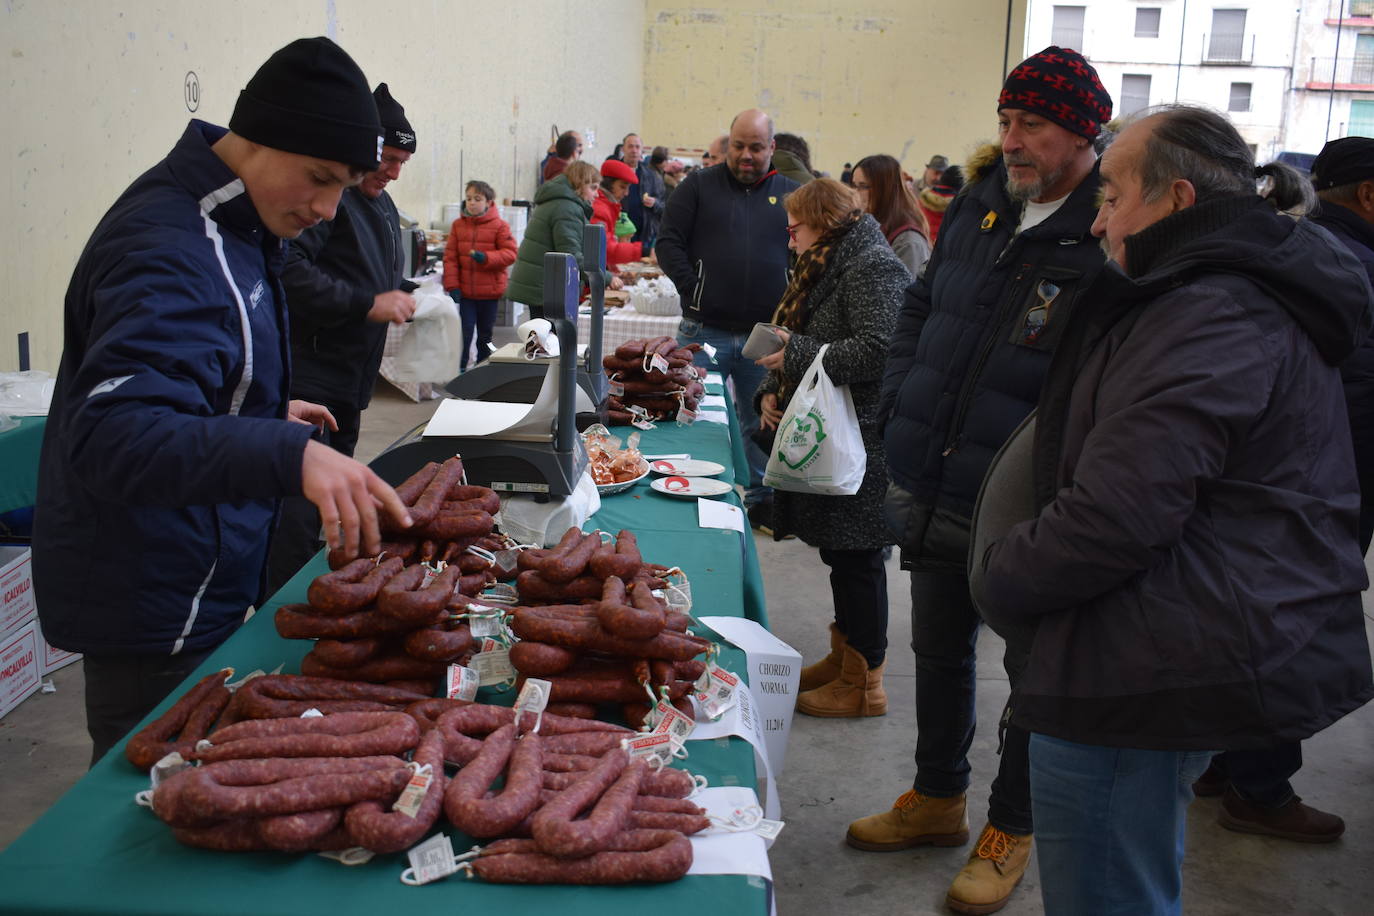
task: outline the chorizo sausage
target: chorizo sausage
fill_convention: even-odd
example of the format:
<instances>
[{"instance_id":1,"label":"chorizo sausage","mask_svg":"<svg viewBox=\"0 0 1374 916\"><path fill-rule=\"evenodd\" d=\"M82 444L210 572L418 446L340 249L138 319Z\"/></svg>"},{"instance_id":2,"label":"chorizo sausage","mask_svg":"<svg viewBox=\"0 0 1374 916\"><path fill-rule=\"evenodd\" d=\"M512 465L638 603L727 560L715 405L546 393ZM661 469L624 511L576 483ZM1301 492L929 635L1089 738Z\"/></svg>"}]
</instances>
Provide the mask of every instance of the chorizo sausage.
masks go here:
<instances>
[{"instance_id":1,"label":"chorizo sausage","mask_svg":"<svg viewBox=\"0 0 1374 916\"><path fill-rule=\"evenodd\" d=\"M427 734L430 730L434 729L440 716L451 709L463 706L471 705L471 701L453 698L441 697L421 700L407 706L404 711L417 721L423 733Z\"/></svg>"},{"instance_id":2,"label":"chorizo sausage","mask_svg":"<svg viewBox=\"0 0 1374 916\"><path fill-rule=\"evenodd\" d=\"M590 720L596 719L597 709L595 704L563 702L551 702L546 707L546 712L567 717Z\"/></svg>"},{"instance_id":3,"label":"chorizo sausage","mask_svg":"<svg viewBox=\"0 0 1374 916\"><path fill-rule=\"evenodd\" d=\"M312 581L307 590L307 600L316 613L333 616L350 613L370 604L376 597L383 585L403 569L403 561L395 557L390 557L379 564L368 558L357 559L340 569L323 574Z\"/></svg>"},{"instance_id":4,"label":"chorizo sausage","mask_svg":"<svg viewBox=\"0 0 1374 916\"><path fill-rule=\"evenodd\" d=\"M416 532L443 542L467 538L475 538L490 533L494 526L494 520L491 514L480 509L456 509L450 512L442 508L440 512Z\"/></svg>"},{"instance_id":5,"label":"chorizo sausage","mask_svg":"<svg viewBox=\"0 0 1374 916\"><path fill-rule=\"evenodd\" d=\"M473 837L489 837L502 835L516 826L538 806L540 799L542 737L531 733L516 741L515 725L501 726L486 738L476 756L460 770L450 783L444 798L444 811L450 822ZM493 782L504 770L507 774L504 788L496 795L485 797Z\"/></svg>"},{"instance_id":6,"label":"chorizo sausage","mask_svg":"<svg viewBox=\"0 0 1374 916\"><path fill-rule=\"evenodd\" d=\"M505 839L488 845L472 864L474 874L491 883L603 885L673 881L688 873L693 860L692 843L679 832L667 830L633 830L624 832L612 840L607 850L581 859L564 859L539 852L535 840Z\"/></svg>"},{"instance_id":7,"label":"chorizo sausage","mask_svg":"<svg viewBox=\"0 0 1374 916\"><path fill-rule=\"evenodd\" d=\"M468 624L464 622L451 629L436 627L423 628L413 632L404 640L403 647L406 653L415 658L427 661L449 663L475 648L476 644Z\"/></svg>"},{"instance_id":8,"label":"chorizo sausage","mask_svg":"<svg viewBox=\"0 0 1374 916\"><path fill-rule=\"evenodd\" d=\"M617 535L614 545L604 545L594 554L589 566L592 574L603 579L616 576L626 581L630 580L640 569L643 563L642 556L638 548L636 535L628 530L621 530Z\"/></svg>"},{"instance_id":9,"label":"chorizo sausage","mask_svg":"<svg viewBox=\"0 0 1374 916\"><path fill-rule=\"evenodd\" d=\"M208 763L224 760L256 758L336 756L359 757L400 753L414 748L420 738L419 727L413 718L402 712L344 712L322 717L254 720L240 722L213 732L208 738L210 746L193 752L193 758Z\"/></svg>"},{"instance_id":10,"label":"chorizo sausage","mask_svg":"<svg viewBox=\"0 0 1374 916\"><path fill-rule=\"evenodd\" d=\"M632 829L660 829L673 830L689 836L711 828L711 821L705 815L667 812L654 812L635 809L630 812L627 821L627 828Z\"/></svg>"},{"instance_id":11,"label":"chorizo sausage","mask_svg":"<svg viewBox=\"0 0 1374 916\"><path fill-rule=\"evenodd\" d=\"M374 800L359 802L349 807L344 818L347 832L354 843L379 854L399 852L409 848L421 839L435 823L442 809L446 786L443 755L443 738L438 732L431 731L422 740L414 755L414 763L430 767L431 780L415 816L384 808L382 801Z\"/></svg>"},{"instance_id":12,"label":"chorizo sausage","mask_svg":"<svg viewBox=\"0 0 1374 916\"><path fill-rule=\"evenodd\" d=\"M573 784L539 809L531 824L532 836L542 852L560 857L580 858L605 849L625 825L648 765L642 760L630 760L623 748L609 750L594 769L586 772ZM590 805L592 810L585 818L574 820Z\"/></svg>"},{"instance_id":13,"label":"chorizo sausage","mask_svg":"<svg viewBox=\"0 0 1374 916\"><path fill-rule=\"evenodd\" d=\"M238 719L262 719L298 716L312 707L326 713L353 711L389 711L422 698L423 694L354 681L289 675L267 675L254 678L241 685L235 693L231 706Z\"/></svg>"},{"instance_id":14,"label":"chorizo sausage","mask_svg":"<svg viewBox=\"0 0 1374 916\"><path fill-rule=\"evenodd\" d=\"M579 653L567 648L531 641L520 641L510 647L510 662L516 670L527 676L542 677L559 674L569 669L579 659Z\"/></svg>"},{"instance_id":15,"label":"chorizo sausage","mask_svg":"<svg viewBox=\"0 0 1374 916\"><path fill-rule=\"evenodd\" d=\"M317 844L329 833L339 826L343 815L343 808L329 808L263 817L257 823L258 834L264 845L273 850L287 852L303 852L318 849Z\"/></svg>"},{"instance_id":16,"label":"chorizo sausage","mask_svg":"<svg viewBox=\"0 0 1374 916\"><path fill-rule=\"evenodd\" d=\"M384 649L386 644L378 636L353 640L320 639L311 650L312 655L323 664L336 668L354 668L378 656Z\"/></svg>"},{"instance_id":17,"label":"chorizo sausage","mask_svg":"<svg viewBox=\"0 0 1374 916\"><path fill-rule=\"evenodd\" d=\"M437 462L432 461L427 463L418 471L395 488L396 494L407 507L413 506L425 489L438 473L440 466Z\"/></svg>"},{"instance_id":18,"label":"chorizo sausage","mask_svg":"<svg viewBox=\"0 0 1374 916\"><path fill-rule=\"evenodd\" d=\"M125 756L134 766L144 770L149 769L167 754L179 749L173 738L182 732L190 719L202 702L212 695L217 687L222 688L225 681L232 673L232 669L225 668L202 678L164 713L133 736L125 746ZM225 690L225 704L229 700Z\"/></svg>"},{"instance_id":19,"label":"chorizo sausage","mask_svg":"<svg viewBox=\"0 0 1374 916\"><path fill-rule=\"evenodd\" d=\"M225 819L291 814L324 808L335 808L369 799L395 797L409 780L410 769L399 761L400 765L285 778L264 783L236 784L209 766L183 771L191 774L183 790L182 804L207 815Z\"/></svg>"},{"instance_id":20,"label":"chorizo sausage","mask_svg":"<svg viewBox=\"0 0 1374 916\"><path fill-rule=\"evenodd\" d=\"M519 638L630 658L662 658L685 661L707 650L710 644L702 638L666 629L651 639L641 640L626 639L607 633L596 619L572 620L561 618L557 613L545 613L541 607L520 607L514 609L512 629Z\"/></svg>"},{"instance_id":21,"label":"chorizo sausage","mask_svg":"<svg viewBox=\"0 0 1374 916\"><path fill-rule=\"evenodd\" d=\"M422 625L434 620L437 613L443 611L454 592L462 572L455 566L448 566L424 586L427 569L419 564L405 570L382 587L377 597L377 610L394 619L416 625Z\"/></svg>"},{"instance_id":22,"label":"chorizo sausage","mask_svg":"<svg viewBox=\"0 0 1374 916\"><path fill-rule=\"evenodd\" d=\"M287 639L352 639L409 632L417 627L436 623L448 616L442 608L431 619L419 622L400 621L371 609L366 609L338 617L327 617L314 614L309 605L295 604L280 606L273 617L278 634Z\"/></svg>"},{"instance_id":23,"label":"chorizo sausage","mask_svg":"<svg viewBox=\"0 0 1374 916\"><path fill-rule=\"evenodd\" d=\"M499 512L501 507L500 496L495 491L488 487L459 484L451 488L447 496L447 502L455 502L467 505L471 508L481 509L489 514L494 515Z\"/></svg>"},{"instance_id":24,"label":"chorizo sausage","mask_svg":"<svg viewBox=\"0 0 1374 916\"><path fill-rule=\"evenodd\" d=\"M402 652L390 655L383 655L351 668L342 669L323 664L312 652L305 655L301 661L302 674L309 676L380 683L396 680L425 680L436 679L443 675L446 666L441 662L428 661L416 658Z\"/></svg>"},{"instance_id":25,"label":"chorizo sausage","mask_svg":"<svg viewBox=\"0 0 1374 916\"><path fill-rule=\"evenodd\" d=\"M599 599L602 591L602 581L593 575L584 575L565 582L556 582L537 570L528 570L517 575L516 588L520 595L522 601L535 602L561 602L584 599Z\"/></svg>"},{"instance_id":26,"label":"chorizo sausage","mask_svg":"<svg viewBox=\"0 0 1374 916\"><path fill-rule=\"evenodd\" d=\"M626 587L620 577L612 576L605 580L601 600L597 607L597 618L603 628L613 635L630 639L650 639L656 636L664 629L665 619L664 607L651 595L647 585L642 585L637 581L631 585L631 603L627 603Z\"/></svg>"},{"instance_id":27,"label":"chorizo sausage","mask_svg":"<svg viewBox=\"0 0 1374 916\"><path fill-rule=\"evenodd\" d=\"M579 543L583 536L583 532L577 527L570 527L554 547L546 549L538 548L522 551L517 560L518 568L522 570L532 570L541 569L543 565L549 558L564 555Z\"/></svg>"}]
</instances>

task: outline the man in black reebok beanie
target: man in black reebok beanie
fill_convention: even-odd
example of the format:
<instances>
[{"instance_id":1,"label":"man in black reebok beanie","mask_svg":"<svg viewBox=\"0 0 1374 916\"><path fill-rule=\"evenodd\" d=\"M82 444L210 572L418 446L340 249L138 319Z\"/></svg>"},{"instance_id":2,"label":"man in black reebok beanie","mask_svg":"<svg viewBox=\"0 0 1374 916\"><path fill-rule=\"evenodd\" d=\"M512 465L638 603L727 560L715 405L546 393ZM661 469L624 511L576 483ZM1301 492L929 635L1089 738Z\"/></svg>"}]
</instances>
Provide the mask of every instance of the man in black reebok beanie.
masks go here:
<instances>
[{"instance_id":1,"label":"man in black reebok beanie","mask_svg":"<svg viewBox=\"0 0 1374 916\"><path fill-rule=\"evenodd\" d=\"M289 400L286 299L279 279L285 240L334 215L342 192L379 164L383 133L365 76L348 55L327 38L296 40L273 55L250 80L235 106L230 130L193 119L168 156L137 179L107 211L81 255L66 293L64 348L44 437L33 544L33 571L44 635L55 646L85 654L86 709L96 762L244 622L249 607L262 607L265 562L279 498L303 495L318 507L331 542L352 557L380 550L378 507L404 528L410 518L394 491L364 466L310 438L313 426L335 424L321 405ZM73 576L72 557L90 558L94 565Z\"/></svg>"},{"instance_id":2,"label":"man in black reebok beanie","mask_svg":"<svg viewBox=\"0 0 1374 916\"><path fill-rule=\"evenodd\" d=\"M417 148L416 137L402 107L392 96L385 82L372 93L384 132L380 166L366 175L357 187L345 191L334 219L305 231L290 244L283 275L291 321L292 379L291 396L326 405L336 419L338 428L322 430L322 439L341 454L352 456L360 433L361 413L367 406L380 369L388 323L403 324L417 307L402 276L404 257L397 209L385 189ZM286 499L268 565L268 592L285 583L318 551L319 515L308 499Z\"/></svg>"}]
</instances>

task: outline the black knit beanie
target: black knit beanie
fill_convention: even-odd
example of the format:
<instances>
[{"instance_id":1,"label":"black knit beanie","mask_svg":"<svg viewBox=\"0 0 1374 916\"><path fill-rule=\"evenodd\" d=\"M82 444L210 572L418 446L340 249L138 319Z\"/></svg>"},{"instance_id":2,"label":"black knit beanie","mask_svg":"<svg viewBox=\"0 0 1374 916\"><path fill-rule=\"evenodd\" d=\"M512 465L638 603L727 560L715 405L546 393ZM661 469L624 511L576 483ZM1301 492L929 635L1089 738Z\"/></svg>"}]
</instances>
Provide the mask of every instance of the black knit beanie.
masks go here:
<instances>
[{"instance_id":1,"label":"black knit beanie","mask_svg":"<svg viewBox=\"0 0 1374 916\"><path fill-rule=\"evenodd\" d=\"M387 83L380 83L373 94L384 133L384 144L414 153L417 148L416 136L406 117L404 109L391 95Z\"/></svg>"},{"instance_id":2,"label":"black knit beanie","mask_svg":"<svg viewBox=\"0 0 1374 916\"><path fill-rule=\"evenodd\" d=\"M274 53L257 71L240 94L229 123L230 130L248 140L283 151L324 159L371 171L380 165L383 130L366 76L348 54L326 37L297 40Z\"/></svg>"},{"instance_id":3,"label":"black knit beanie","mask_svg":"<svg viewBox=\"0 0 1374 916\"><path fill-rule=\"evenodd\" d=\"M1008 75L998 101L997 111L1009 108L1034 112L1078 135L1091 140L1097 136L1103 124L1111 119L1113 104L1096 71L1078 51L1051 46L1022 62Z\"/></svg>"}]
</instances>

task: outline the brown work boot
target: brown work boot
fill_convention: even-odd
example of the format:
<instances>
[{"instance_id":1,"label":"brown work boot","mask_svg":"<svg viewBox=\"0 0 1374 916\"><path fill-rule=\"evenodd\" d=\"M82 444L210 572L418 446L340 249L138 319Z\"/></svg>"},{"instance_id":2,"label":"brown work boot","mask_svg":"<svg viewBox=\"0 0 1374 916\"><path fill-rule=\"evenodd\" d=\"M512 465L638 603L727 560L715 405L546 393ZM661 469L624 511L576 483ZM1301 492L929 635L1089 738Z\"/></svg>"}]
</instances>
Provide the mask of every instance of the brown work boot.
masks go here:
<instances>
[{"instance_id":1,"label":"brown work boot","mask_svg":"<svg viewBox=\"0 0 1374 916\"><path fill-rule=\"evenodd\" d=\"M830 652L825 658L802 669L800 675L799 692L815 689L839 677L841 672L841 662L846 639L833 622L829 625L830 633Z\"/></svg>"},{"instance_id":2,"label":"brown work boot","mask_svg":"<svg viewBox=\"0 0 1374 916\"><path fill-rule=\"evenodd\" d=\"M796 710L809 715L820 717L864 717L886 715L887 701L882 682L884 664L871 669L862 654L847 644L843 647L840 676L822 686L799 693Z\"/></svg>"},{"instance_id":3,"label":"brown work boot","mask_svg":"<svg viewBox=\"0 0 1374 916\"><path fill-rule=\"evenodd\" d=\"M1220 825L1232 831L1272 836L1307 843L1329 843L1340 838L1346 828L1341 817L1304 805L1296 795L1279 808L1266 808L1242 798L1233 787L1228 787L1223 797L1218 817Z\"/></svg>"},{"instance_id":4,"label":"brown work boot","mask_svg":"<svg viewBox=\"0 0 1374 916\"><path fill-rule=\"evenodd\" d=\"M967 842L969 837L965 794L942 798L926 796L912 789L903 793L888 811L858 819L849 826L846 837L848 845L865 851L895 851L920 845L959 846Z\"/></svg>"},{"instance_id":5,"label":"brown work boot","mask_svg":"<svg viewBox=\"0 0 1374 916\"><path fill-rule=\"evenodd\" d=\"M953 911L964 914L986 914L995 912L1003 907L1026 870L1032 845L1032 836L1009 834L989 824L984 828L966 864L953 881L946 897L946 905Z\"/></svg>"}]
</instances>

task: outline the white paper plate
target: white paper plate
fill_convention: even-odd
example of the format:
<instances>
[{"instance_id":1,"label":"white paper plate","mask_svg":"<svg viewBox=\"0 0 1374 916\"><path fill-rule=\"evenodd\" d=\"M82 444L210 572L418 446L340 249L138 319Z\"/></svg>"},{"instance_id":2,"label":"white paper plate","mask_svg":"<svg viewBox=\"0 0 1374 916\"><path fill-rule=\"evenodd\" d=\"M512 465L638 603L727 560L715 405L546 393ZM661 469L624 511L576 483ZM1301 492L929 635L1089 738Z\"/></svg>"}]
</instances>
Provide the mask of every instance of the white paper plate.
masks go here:
<instances>
[{"instance_id":1,"label":"white paper plate","mask_svg":"<svg viewBox=\"0 0 1374 916\"><path fill-rule=\"evenodd\" d=\"M715 497L727 494L733 489L731 485L722 481L706 477L667 476L652 480L650 484L651 488L667 495L687 498L708 497Z\"/></svg>"},{"instance_id":2,"label":"white paper plate","mask_svg":"<svg viewBox=\"0 0 1374 916\"><path fill-rule=\"evenodd\" d=\"M726 470L724 466L712 461L693 459L663 459L650 462L650 470L654 473L660 475L671 475L687 477L713 477L722 473Z\"/></svg>"}]
</instances>

